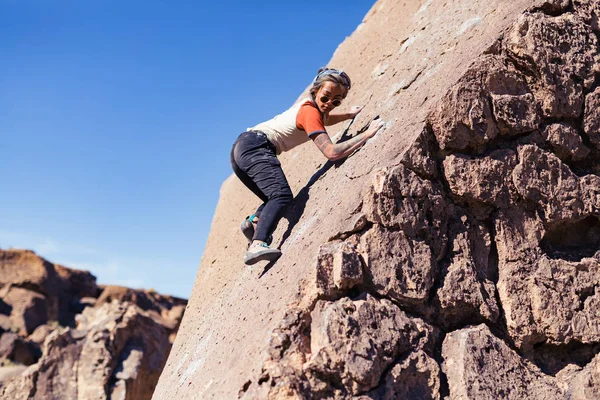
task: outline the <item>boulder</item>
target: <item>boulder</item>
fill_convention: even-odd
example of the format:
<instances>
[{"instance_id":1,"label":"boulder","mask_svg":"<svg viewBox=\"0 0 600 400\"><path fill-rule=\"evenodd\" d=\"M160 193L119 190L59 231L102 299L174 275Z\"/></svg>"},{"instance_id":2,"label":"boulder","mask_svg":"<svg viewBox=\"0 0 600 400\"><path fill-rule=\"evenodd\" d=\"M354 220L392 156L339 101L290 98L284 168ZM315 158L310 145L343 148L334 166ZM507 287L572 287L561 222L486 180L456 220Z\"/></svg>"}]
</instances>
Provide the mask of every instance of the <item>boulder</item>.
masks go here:
<instances>
[{"instance_id":1,"label":"boulder","mask_svg":"<svg viewBox=\"0 0 600 400\"><path fill-rule=\"evenodd\" d=\"M25 339L14 333L8 332L1 335L0 338L0 360L9 360L15 363L23 365L30 365L36 362L40 355L39 348Z\"/></svg>"},{"instance_id":2,"label":"boulder","mask_svg":"<svg viewBox=\"0 0 600 400\"><path fill-rule=\"evenodd\" d=\"M447 328L486 321L492 323L496 322L500 314L500 308L496 298L496 289L494 283L497 273L489 262L491 247L491 235L485 226L480 224L471 216L465 213L461 218L451 222L449 230L450 242L450 251L448 263L442 268L442 275L435 299L439 312L438 320L441 325Z\"/></svg>"},{"instance_id":3,"label":"boulder","mask_svg":"<svg viewBox=\"0 0 600 400\"><path fill-rule=\"evenodd\" d=\"M134 399L150 399L155 385L170 349L168 329L158 324L142 310L133 304L113 302L94 308L86 308L78 320L77 329L67 328L58 329L49 335L43 347L43 354L38 362L0 388L0 397L16 399L107 399L111 398Z\"/></svg>"},{"instance_id":4,"label":"boulder","mask_svg":"<svg viewBox=\"0 0 600 400\"><path fill-rule=\"evenodd\" d=\"M598 35L599 0L429 1L379 0L353 34L341 44L330 63L357 77L346 101L366 106L356 119L340 128L329 127L332 137L346 139L362 131L379 115L387 126L350 157L331 164L313 146L307 145L279 156L296 197L274 233L284 254L276 263L239 270L240 260L246 244L235 228L258 200L233 176L224 183L192 297L172 353L154 394L156 400L204 398L329 399L447 398L452 399L594 399L598 397L599 306L597 292L600 251L600 150L597 143L600 58ZM436 338L440 329L446 333L442 346Z\"/></svg>"},{"instance_id":5,"label":"boulder","mask_svg":"<svg viewBox=\"0 0 600 400\"><path fill-rule=\"evenodd\" d=\"M530 77L529 82L543 116L549 118L577 118L582 115L584 100L584 91L591 88L595 76L600 70L600 55L597 51L598 41L591 28L582 18L571 13L565 13L555 17L537 13L524 13L507 34L504 46L509 56L523 71L527 71Z\"/></svg>"},{"instance_id":6,"label":"boulder","mask_svg":"<svg viewBox=\"0 0 600 400\"><path fill-rule=\"evenodd\" d=\"M583 141L580 135L576 129L567 123L556 123L547 126L542 133L543 137L550 146L555 154L562 160L567 162L572 161L580 161L586 158L590 154L590 150L583 143Z\"/></svg>"},{"instance_id":7,"label":"boulder","mask_svg":"<svg viewBox=\"0 0 600 400\"><path fill-rule=\"evenodd\" d=\"M560 387L551 377L546 375L537 367L524 360L504 342L493 335L487 326L482 324L452 332L445 337L442 347L442 354L443 360L442 368L447 377L451 399L496 399L501 398L509 400L531 399L536 400L561 399L565 398Z\"/></svg>"},{"instance_id":8,"label":"boulder","mask_svg":"<svg viewBox=\"0 0 600 400\"><path fill-rule=\"evenodd\" d=\"M18 287L7 286L1 291L0 295L5 303L9 306L11 310L7 320L10 325L10 330L19 332L21 335L26 336L33 332L39 326L46 323L49 317L48 303L46 297L36 292Z\"/></svg>"},{"instance_id":9,"label":"boulder","mask_svg":"<svg viewBox=\"0 0 600 400\"><path fill-rule=\"evenodd\" d=\"M336 302L318 301L312 314L311 335L311 357L303 367L313 391L324 391L329 386L338 387L344 392L356 395L366 392L378 386L384 373L399 357L418 350L426 350L431 354L436 338L436 330L421 320L410 318L391 302L386 300L379 300L367 295L364 299L352 300L344 298ZM406 365L398 368L397 375L402 374L401 370L411 368Z\"/></svg>"},{"instance_id":10,"label":"boulder","mask_svg":"<svg viewBox=\"0 0 600 400\"><path fill-rule=\"evenodd\" d=\"M598 109L600 109L600 86L591 93L586 96L585 103L583 126L584 131L592 145L593 145L600 150L600 117L598 114Z\"/></svg>"}]
</instances>

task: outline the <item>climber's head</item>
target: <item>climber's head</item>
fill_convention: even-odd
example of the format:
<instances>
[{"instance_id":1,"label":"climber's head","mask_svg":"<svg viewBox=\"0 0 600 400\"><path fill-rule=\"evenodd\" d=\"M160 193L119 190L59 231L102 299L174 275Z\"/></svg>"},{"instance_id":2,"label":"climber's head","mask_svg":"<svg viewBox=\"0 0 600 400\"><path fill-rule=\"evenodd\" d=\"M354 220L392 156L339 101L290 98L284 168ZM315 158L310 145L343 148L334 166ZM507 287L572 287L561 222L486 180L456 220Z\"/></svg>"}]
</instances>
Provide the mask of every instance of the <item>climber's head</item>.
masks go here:
<instances>
[{"instance_id":1,"label":"climber's head","mask_svg":"<svg viewBox=\"0 0 600 400\"><path fill-rule=\"evenodd\" d=\"M321 111L327 113L341 104L341 102L346 96L351 86L351 82L349 76L341 70L338 70L326 68L321 68L313 81L310 91L311 96Z\"/></svg>"}]
</instances>

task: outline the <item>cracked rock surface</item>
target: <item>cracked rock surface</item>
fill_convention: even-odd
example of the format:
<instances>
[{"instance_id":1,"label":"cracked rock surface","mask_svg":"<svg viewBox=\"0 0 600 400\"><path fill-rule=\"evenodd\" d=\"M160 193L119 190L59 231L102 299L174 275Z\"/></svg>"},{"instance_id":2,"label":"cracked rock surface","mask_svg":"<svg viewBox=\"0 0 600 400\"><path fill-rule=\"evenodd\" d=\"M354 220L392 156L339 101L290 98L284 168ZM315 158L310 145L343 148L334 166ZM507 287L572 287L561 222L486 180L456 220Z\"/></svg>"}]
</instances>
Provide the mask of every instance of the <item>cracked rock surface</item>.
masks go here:
<instances>
[{"instance_id":1,"label":"cracked rock surface","mask_svg":"<svg viewBox=\"0 0 600 400\"><path fill-rule=\"evenodd\" d=\"M97 286L95 277L87 271L74 270L49 262L28 250L0 250L0 399L15 400L27 399L54 400L150 399L169 352L186 304L185 300L148 291L136 290L118 286Z\"/></svg>"},{"instance_id":2,"label":"cracked rock surface","mask_svg":"<svg viewBox=\"0 0 600 400\"><path fill-rule=\"evenodd\" d=\"M378 115L387 122L386 128L346 161L324 164L318 151L308 145L280 157L297 197L275 233L284 254L276 264L245 269L241 264L243 237L236 230L251 198L234 178L226 180L186 318L154 395L156 399L218 398L273 399L485 399L597 399L600 392L600 49L598 21L600 0L409 2L378 0L354 33L337 49L330 64L359 77L346 102L367 105L355 121L329 133L352 136Z\"/></svg>"}]
</instances>

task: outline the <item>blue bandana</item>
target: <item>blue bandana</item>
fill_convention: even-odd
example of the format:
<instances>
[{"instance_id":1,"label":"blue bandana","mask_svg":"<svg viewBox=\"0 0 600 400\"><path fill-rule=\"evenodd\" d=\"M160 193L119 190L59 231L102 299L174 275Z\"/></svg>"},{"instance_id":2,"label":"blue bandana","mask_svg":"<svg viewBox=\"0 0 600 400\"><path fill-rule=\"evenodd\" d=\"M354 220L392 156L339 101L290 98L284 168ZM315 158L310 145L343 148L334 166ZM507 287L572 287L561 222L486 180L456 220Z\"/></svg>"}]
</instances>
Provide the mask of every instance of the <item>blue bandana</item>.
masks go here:
<instances>
[{"instance_id":1,"label":"blue bandana","mask_svg":"<svg viewBox=\"0 0 600 400\"><path fill-rule=\"evenodd\" d=\"M322 71L314 78L313 83L315 82L321 77L328 75L337 75L341 77L344 82L343 85L349 90L351 86L351 84L349 76L342 70L331 69L327 69L323 71Z\"/></svg>"}]
</instances>

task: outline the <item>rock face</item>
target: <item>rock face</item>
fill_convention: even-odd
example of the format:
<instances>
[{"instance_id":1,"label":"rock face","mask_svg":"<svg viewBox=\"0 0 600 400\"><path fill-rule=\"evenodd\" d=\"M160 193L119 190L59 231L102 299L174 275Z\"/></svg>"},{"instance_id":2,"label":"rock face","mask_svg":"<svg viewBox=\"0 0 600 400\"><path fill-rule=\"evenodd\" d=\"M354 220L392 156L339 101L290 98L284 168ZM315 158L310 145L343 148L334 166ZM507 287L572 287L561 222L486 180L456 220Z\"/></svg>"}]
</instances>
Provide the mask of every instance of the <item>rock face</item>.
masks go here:
<instances>
[{"instance_id":1,"label":"rock face","mask_svg":"<svg viewBox=\"0 0 600 400\"><path fill-rule=\"evenodd\" d=\"M168 355L186 304L184 300L149 292L114 286L97 286L95 277L86 271L78 271L51 263L29 251L0 250L0 302L3 306L0 313L3 323L0 336L0 388L0 399L150 399Z\"/></svg>"},{"instance_id":2,"label":"rock face","mask_svg":"<svg viewBox=\"0 0 600 400\"><path fill-rule=\"evenodd\" d=\"M296 198L274 235L284 255L274 265L243 267L244 238L237 230L238 223L259 201L233 177L225 182L186 317L153 398L158 400L203 398L292 399L495 399L598 399L600 392L600 49L598 21L600 0L439 1L425 0L410 2L378 0L354 33L337 49L329 65L347 70L355 83L345 103L367 105L353 123L329 130L332 137L353 135L379 115L387 127L347 160L323 163L322 155L310 143L280 157Z\"/></svg>"}]
</instances>

